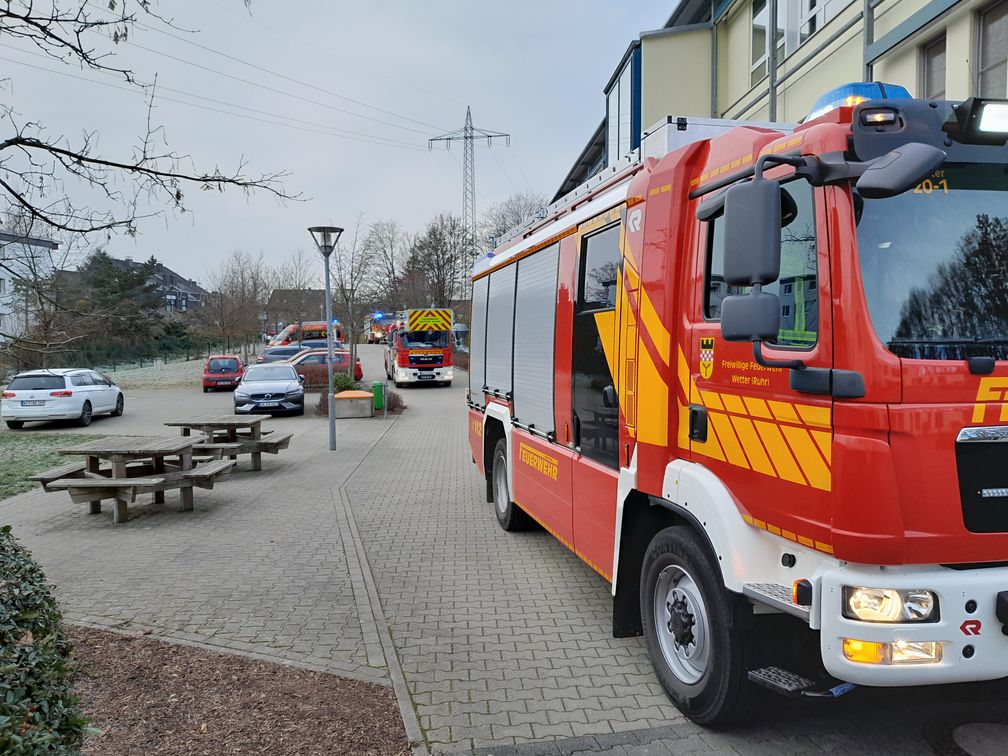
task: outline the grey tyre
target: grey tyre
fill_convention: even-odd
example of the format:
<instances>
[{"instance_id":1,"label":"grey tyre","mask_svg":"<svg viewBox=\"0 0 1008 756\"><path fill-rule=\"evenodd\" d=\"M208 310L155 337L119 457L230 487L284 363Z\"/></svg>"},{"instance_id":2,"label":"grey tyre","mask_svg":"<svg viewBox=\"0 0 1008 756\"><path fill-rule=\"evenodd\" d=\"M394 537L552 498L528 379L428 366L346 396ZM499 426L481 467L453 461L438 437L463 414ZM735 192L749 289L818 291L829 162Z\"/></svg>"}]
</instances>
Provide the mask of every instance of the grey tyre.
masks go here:
<instances>
[{"instance_id":1,"label":"grey tyre","mask_svg":"<svg viewBox=\"0 0 1008 756\"><path fill-rule=\"evenodd\" d=\"M92 407L90 401L85 401L81 411L81 413L76 422L80 427L86 427L90 425L92 418Z\"/></svg>"},{"instance_id":2,"label":"grey tyre","mask_svg":"<svg viewBox=\"0 0 1008 756\"><path fill-rule=\"evenodd\" d=\"M657 533L649 544L642 567L640 603L646 646L659 681L675 705L692 721L706 725L722 725L746 719L758 697L756 688L746 677L753 658L753 632L752 609L746 600L724 588L719 570L705 547L689 528L672 526Z\"/></svg>"},{"instance_id":3,"label":"grey tyre","mask_svg":"<svg viewBox=\"0 0 1008 756\"><path fill-rule=\"evenodd\" d=\"M13 430L21 429L24 425L24 421L20 421L8 420L6 423L7 427Z\"/></svg>"},{"instance_id":4,"label":"grey tyre","mask_svg":"<svg viewBox=\"0 0 1008 756\"><path fill-rule=\"evenodd\" d=\"M111 416L118 417L123 415L124 411L124 396L120 393L117 398L115 407L111 413Z\"/></svg>"},{"instance_id":5,"label":"grey tyre","mask_svg":"<svg viewBox=\"0 0 1008 756\"><path fill-rule=\"evenodd\" d=\"M500 439L494 450L492 467L490 473L494 507L498 522L505 531L513 532L528 529L532 519L512 500L508 478L507 444L505 439Z\"/></svg>"}]
</instances>

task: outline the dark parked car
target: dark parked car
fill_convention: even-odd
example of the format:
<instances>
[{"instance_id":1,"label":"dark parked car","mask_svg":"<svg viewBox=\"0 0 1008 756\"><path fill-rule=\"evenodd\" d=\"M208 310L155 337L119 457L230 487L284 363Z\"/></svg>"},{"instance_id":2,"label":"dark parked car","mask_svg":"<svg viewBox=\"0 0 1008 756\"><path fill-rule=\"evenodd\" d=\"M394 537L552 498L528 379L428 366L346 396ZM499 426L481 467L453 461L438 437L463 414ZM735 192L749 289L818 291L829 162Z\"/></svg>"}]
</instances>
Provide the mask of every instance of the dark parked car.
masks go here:
<instances>
[{"instance_id":1,"label":"dark parked car","mask_svg":"<svg viewBox=\"0 0 1008 756\"><path fill-rule=\"evenodd\" d=\"M277 362L289 360L304 349L296 345L290 345L288 346L268 347L261 352L257 358L257 364Z\"/></svg>"},{"instance_id":2,"label":"dark parked car","mask_svg":"<svg viewBox=\"0 0 1008 756\"><path fill-rule=\"evenodd\" d=\"M292 366L286 363L252 365L247 368L234 394L234 410L236 414L290 412L297 414L304 414L304 395L303 378L297 374Z\"/></svg>"}]
</instances>

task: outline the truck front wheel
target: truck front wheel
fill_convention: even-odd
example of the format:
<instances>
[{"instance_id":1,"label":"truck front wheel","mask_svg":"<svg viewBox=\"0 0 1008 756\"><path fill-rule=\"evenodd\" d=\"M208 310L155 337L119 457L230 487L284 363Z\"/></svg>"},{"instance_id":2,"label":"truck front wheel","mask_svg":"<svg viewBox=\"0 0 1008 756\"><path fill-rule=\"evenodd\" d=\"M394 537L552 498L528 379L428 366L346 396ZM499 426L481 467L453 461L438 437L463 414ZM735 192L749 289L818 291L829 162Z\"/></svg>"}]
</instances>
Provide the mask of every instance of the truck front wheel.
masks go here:
<instances>
[{"instance_id":1,"label":"truck front wheel","mask_svg":"<svg viewBox=\"0 0 1008 756\"><path fill-rule=\"evenodd\" d=\"M502 439L497 442L493 456L491 469L493 498L496 516L501 527L505 530L510 532L528 529L530 517L511 500L508 479L507 456L507 441Z\"/></svg>"},{"instance_id":2,"label":"truck front wheel","mask_svg":"<svg viewBox=\"0 0 1008 756\"><path fill-rule=\"evenodd\" d=\"M685 715L698 724L724 724L744 719L750 710L755 696L754 686L747 679L748 664L751 658L751 608L743 598L730 593L723 586L719 571L696 536L685 527L669 527L656 534L648 547L642 567L640 599L644 633L649 655L660 682L672 701Z\"/></svg>"}]
</instances>

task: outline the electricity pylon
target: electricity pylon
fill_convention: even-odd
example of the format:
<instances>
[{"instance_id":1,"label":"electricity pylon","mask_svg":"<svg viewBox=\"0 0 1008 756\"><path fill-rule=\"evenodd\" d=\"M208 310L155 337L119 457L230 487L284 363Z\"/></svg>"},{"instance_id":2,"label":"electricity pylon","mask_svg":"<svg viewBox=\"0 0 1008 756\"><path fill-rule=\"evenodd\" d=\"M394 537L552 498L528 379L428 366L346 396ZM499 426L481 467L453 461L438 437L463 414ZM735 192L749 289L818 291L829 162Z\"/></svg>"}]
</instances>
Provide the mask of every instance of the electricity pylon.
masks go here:
<instances>
[{"instance_id":1,"label":"electricity pylon","mask_svg":"<svg viewBox=\"0 0 1008 756\"><path fill-rule=\"evenodd\" d=\"M432 138L428 142L429 149L433 149L434 143L444 143L447 149L451 148L451 143L461 141L463 145L463 180L462 184L463 200L462 224L466 234L466 260L471 263L477 252L476 239L475 183L474 140L486 138L488 147L492 146L494 139L503 138L506 144L510 145L510 134L475 128L472 123L471 110L468 105L464 128ZM464 295L468 292L469 282L469 271L465 268L461 273L461 290Z\"/></svg>"}]
</instances>

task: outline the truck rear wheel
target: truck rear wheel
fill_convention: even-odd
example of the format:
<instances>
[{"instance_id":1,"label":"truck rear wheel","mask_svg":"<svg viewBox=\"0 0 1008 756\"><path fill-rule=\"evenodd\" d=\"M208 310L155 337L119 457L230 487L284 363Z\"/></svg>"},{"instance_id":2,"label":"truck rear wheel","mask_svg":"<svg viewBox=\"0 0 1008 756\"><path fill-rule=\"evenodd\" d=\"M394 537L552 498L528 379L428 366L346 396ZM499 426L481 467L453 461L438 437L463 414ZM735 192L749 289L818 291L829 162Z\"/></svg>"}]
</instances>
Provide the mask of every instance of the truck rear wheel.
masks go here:
<instances>
[{"instance_id":1,"label":"truck rear wheel","mask_svg":"<svg viewBox=\"0 0 1008 756\"><path fill-rule=\"evenodd\" d=\"M491 474L492 480L493 501L498 522L503 529L510 532L528 529L530 519L526 513L511 500L508 479L507 454L507 443L505 439L500 439L494 450Z\"/></svg>"},{"instance_id":2,"label":"truck rear wheel","mask_svg":"<svg viewBox=\"0 0 1008 756\"><path fill-rule=\"evenodd\" d=\"M755 687L746 678L752 653L751 608L743 598L730 593L723 586L719 571L696 536L684 527L669 527L656 534L648 547L642 567L640 604L646 645L659 681L673 702L685 715L698 724L725 724L745 719L756 696Z\"/></svg>"}]
</instances>

